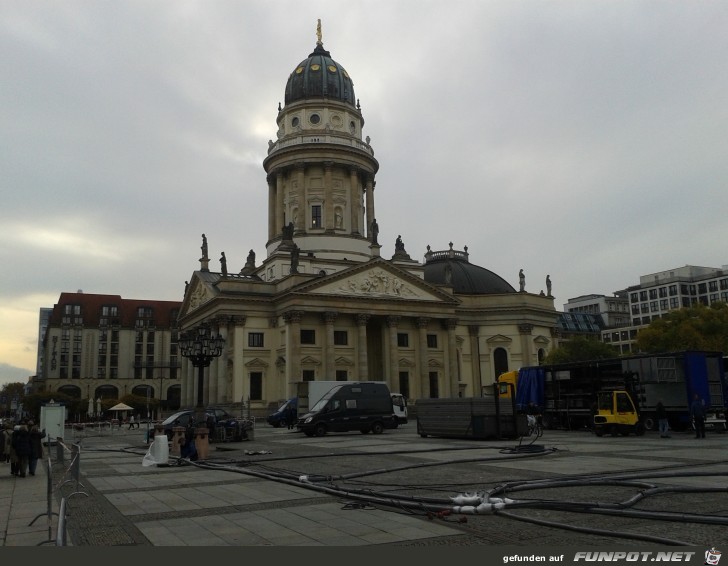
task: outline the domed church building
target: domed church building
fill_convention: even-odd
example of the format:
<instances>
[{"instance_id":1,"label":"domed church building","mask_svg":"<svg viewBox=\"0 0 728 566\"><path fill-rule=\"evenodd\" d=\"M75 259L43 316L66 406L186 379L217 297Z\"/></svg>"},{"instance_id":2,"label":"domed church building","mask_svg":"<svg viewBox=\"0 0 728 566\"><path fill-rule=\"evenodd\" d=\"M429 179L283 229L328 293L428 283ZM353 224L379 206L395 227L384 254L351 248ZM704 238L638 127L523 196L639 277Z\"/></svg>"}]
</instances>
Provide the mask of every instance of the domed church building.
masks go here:
<instances>
[{"instance_id":1,"label":"domed church building","mask_svg":"<svg viewBox=\"0 0 728 566\"><path fill-rule=\"evenodd\" d=\"M243 268L230 268L223 254L212 271L204 234L200 266L187 284L179 320L181 333L197 332L201 326L224 340L221 352L202 370L187 358L182 358L182 406L243 403L255 412L296 394L298 382L313 380L386 381L390 389L411 399L478 395L504 371L535 364L554 346L557 317L551 296L526 292L524 283L518 291L497 274L469 262L468 248L454 250L452 242L437 252L427 247L423 263L411 257L399 235L392 258L381 258L376 206L386 206L386 201L375 202L376 175L379 167L369 137L363 137L364 120L349 71L324 48L319 25L314 51L292 68L285 87L285 104L278 108L276 140L271 139L263 166L267 175L268 227L265 258L258 262L252 249Z\"/></svg>"}]
</instances>

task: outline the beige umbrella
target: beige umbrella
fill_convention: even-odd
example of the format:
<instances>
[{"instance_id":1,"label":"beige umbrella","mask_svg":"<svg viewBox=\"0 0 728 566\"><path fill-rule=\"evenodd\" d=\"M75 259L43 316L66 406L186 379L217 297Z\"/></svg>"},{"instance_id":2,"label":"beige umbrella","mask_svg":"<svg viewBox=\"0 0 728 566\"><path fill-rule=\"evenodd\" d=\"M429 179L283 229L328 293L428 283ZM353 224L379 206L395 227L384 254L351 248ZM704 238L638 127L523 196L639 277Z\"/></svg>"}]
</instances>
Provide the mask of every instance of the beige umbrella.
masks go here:
<instances>
[{"instance_id":1,"label":"beige umbrella","mask_svg":"<svg viewBox=\"0 0 728 566\"><path fill-rule=\"evenodd\" d=\"M123 413L120 417L116 416L122 421L125 417L125 412L131 410L133 410L133 407L131 407L123 403L120 403L110 408L109 411L113 411L115 412L122 411Z\"/></svg>"}]
</instances>

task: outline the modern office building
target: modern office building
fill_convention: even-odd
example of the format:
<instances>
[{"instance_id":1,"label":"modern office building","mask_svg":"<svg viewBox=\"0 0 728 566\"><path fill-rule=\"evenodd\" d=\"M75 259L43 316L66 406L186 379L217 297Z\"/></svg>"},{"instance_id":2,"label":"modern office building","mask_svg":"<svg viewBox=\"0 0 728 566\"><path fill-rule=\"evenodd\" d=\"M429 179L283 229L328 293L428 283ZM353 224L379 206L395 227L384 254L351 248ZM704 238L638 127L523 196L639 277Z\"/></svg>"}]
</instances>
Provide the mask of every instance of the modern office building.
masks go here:
<instances>
[{"instance_id":1,"label":"modern office building","mask_svg":"<svg viewBox=\"0 0 728 566\"><path fill-rule=\"evenodd\" d=\"M714 302L728 302L728 266L724 265L720 268L685 265L681 267L641 276L639 284L614 293L613 298L595 294L585 295L571 299L564 306L565 312L580 312L594 314L600 316L604 324L601 333L601 340L618 348L623 355L635 351L635 342L638 331L671 311L698 304L709 305Z\"/></svg>"},{"instance_id":2,"label":"modern office building","mask_svg":"<svg viewBox=\"0 0 728 566\"><path fill-rule=\"evenodd\" d=\"M518 291L498 274L471 263L467 245L457 250L452 243L435 250L421 244L423 262L411 257L395 227L379 226L374 208L388 205L381 200L375 178L379 168L370 138L363 135L364 120L349 72L324 49L320 34L312 52L293 67L285 85L285 104L277 111L275 140L270 140L263 164L267 177L268 227L265 237L266 258L257 263L252 249L244 266L231 266L221 251L218 270L211 270L207 238L203 235L200 264L189 279L180 315L180 330L193 333L203 324L225 340L221 354L200 370L192 361L182 360L182 405L245 403L254 410L294 395L299 382L311 380L381 380L408 398L474 396L493 384L500 372L537 363L554 346L558 318L551 295L527 292L523 280ZM395 242L395 253L390 259L379 256L384 233ZM438 195L423 195L417 207L441 207ZM438 234L433 226L433 238L451 242L455 235Z\"/></svg>"},{"instance_id":3,"label":"modern office building","mask_svg":"<svg viewBox=\"0 0 728 566\"><path fill-rule=\"evenodd\" d=\"M624 326L630 324L629 309L629 301L625 291L619 291L614 293L612 297L598 294L589 294L570 299L563 307L565 313L584 313L597 316L600 321L599 324L602 329Z\"/></svg>"}]
</instances>

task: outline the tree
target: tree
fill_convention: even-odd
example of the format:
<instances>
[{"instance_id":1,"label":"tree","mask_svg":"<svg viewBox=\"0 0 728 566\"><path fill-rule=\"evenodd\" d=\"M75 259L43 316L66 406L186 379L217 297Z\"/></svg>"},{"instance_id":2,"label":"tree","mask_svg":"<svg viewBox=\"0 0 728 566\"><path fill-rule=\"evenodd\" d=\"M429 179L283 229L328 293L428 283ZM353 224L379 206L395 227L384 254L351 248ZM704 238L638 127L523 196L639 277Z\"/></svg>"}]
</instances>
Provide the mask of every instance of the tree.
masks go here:
<instances>
[{"instance_id":1,"label":"tree","mask_svg":"<svg viewBox=\"0 0 728 566\"><path fill-rule=\"evenodd\" d=\"M620 353L616 348L608 344L603 343L595 339L582 336L577 336L564 343L560 346L552 350L544 359L544 364L557 364L619 357Z\"/></svg>"},{"instance_id":2,"label":"tree","mask_svg":"<svg viewBox=\"0 0 728 566\"><path fill-rule=\"evenodd\" d=\"M41 410L41 406L48 403L52 400L56 403L63 405L68 408L69 414L73 414L79 411L79 400L59 392L54 392L43 391L31 394L25 397L24 404L24 410L28 412L35 419L39 420Z\"/></svg>"},{"instance_id":3,"label":"tree","mask_svg":"<svg viewBox=\"0 0 728 566\"><path fill-rule=\"evenodd\" d=\"M636 345L641 352L651 353L672 352L690 350L728 352L728 304L721 302L713 302L709 307L702 304L673 311L654 321L647 327L639 331L636 338Z\"/></svg>"},{"instance_id":4,"label":"tree","mask_svg":"<svg viewBox=\"0 0 728 566\"><path fill-rule=\"evenodd\" d=\"M0 390L0 399L4 399L0 405L0 414L10 414L5 412L10 412L11 405L14 399L17 399L18 404L24 404L24 384L20 382L5 383Z\"/></svg>"}]
</instances>

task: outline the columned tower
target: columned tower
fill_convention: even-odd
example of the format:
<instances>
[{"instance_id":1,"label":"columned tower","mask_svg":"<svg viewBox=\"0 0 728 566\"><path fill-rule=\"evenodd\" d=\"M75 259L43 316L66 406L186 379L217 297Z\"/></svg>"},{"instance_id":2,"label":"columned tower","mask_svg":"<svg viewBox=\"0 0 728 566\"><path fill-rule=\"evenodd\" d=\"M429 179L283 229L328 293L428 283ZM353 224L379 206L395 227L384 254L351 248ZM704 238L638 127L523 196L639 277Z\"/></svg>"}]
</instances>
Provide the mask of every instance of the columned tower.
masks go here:
<instances>
[{"instance_id":1,"label":"columned tower","mask_svg":"<svg viewBox=\"0 0 728 566\"><path fill-rule=\"evenodd\" d=\"M379 167L368 138L362 139L363 117L354 94L353 81L344 67L334 60L323 46L319 23L317 43L312 53L294 68L288 79L285 90L285 106L279 106L277 140L269 142L268 154L263 163L269 181L267 263L291 246L291 239L300 252L301 259L316 258L318 264L328 260L366 261L379 252L375 234L371 228L375 218L374 201L375 176Z\"/></svg>"}]
</instances>

